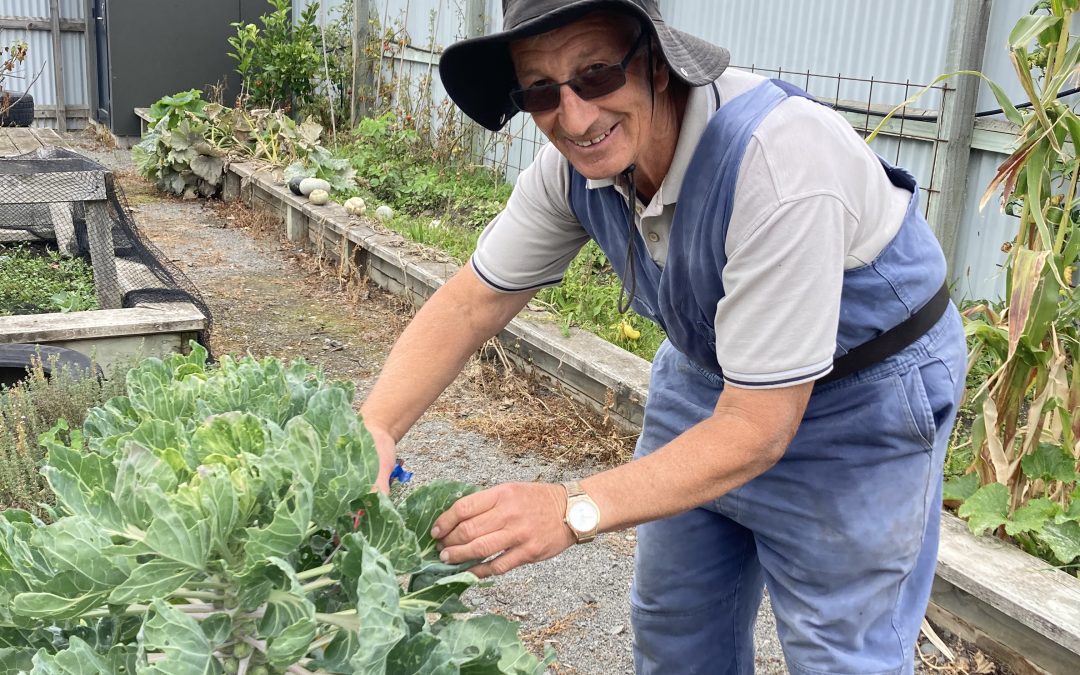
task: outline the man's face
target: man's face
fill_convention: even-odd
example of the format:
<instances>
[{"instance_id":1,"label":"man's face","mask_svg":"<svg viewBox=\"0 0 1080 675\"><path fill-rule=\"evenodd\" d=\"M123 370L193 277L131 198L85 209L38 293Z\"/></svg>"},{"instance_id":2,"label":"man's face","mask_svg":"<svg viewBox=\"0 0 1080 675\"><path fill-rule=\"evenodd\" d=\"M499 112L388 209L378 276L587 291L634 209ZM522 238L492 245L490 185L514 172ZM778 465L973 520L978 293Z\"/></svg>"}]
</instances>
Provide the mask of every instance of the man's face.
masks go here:
<instances>
[{"instance_id":1,"label":"man's face","mask_svg":"<svg viewBox=\"0 0 1080 675\"><path fill-rule=\"evenodd\" d=\"M592 180L612 177L623 171L646 151L652 122L652 97L645 72L647 66L646 49L642 48L628 66L626 85L610 94L590 100L583 100L566 85L562 86L559 106L552 110L532 114L534 121L547 137L583 176ZM610 16L592 15L543 35L514 42L510 47L519 85L523 88L566 81L594 67L620 64L633 44L635 35L619 22L613 23Z\"/></svg>"}]
</instances>

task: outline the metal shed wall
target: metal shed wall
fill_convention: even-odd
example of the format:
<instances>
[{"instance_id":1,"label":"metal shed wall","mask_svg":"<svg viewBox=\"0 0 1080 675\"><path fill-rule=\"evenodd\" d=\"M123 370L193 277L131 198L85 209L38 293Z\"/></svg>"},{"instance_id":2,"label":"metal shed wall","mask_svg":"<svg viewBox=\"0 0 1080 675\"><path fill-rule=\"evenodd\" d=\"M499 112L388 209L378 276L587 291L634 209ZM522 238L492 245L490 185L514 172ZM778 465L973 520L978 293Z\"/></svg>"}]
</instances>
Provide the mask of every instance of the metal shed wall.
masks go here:
<instances>
[{"instance_id":1,"label":"metal shed wall","mask_svg":"<svg viewBox=\"0 0 1080 675\"><path fill-rule=\"evenodd\" d=\"M17 72L18 78L7 83L6 88L13 90L26 90L28 84L37 111L35 125L56 128L55 113L45 113L57 105L56 80L53 62L52 34L47 30L30 30L0 27L0 44L5 46L17 41L25 41L28 45L27 60ZM85 126L90 104L90 99L87 75L87 48L85 31L65 31L61 33L60 43L63 77L63 95L69 117L68 128L81 128ZM35 18L44 20L43 27L47 28L50 15L50 0L0 0L0 18L11 19ZM61 20L84 22L86 18L84 0L59 0L58 7Z\"/></svg>"},{"instance_id":2,"label":"metal shed wall","mask_svg":"<svg viewBox=\"0 0 1080 675\"><path fill-rule=\"evenodd\" d=\"M750 0L659 0L669 24L730 48L734 65L762 70L806 87L821 96L888 104L903 100L910 87L881 84L881 80L927 84L943 71L950 37L951 2L919 0L897 3L884 0L777 0L767 3ZM999 296L1003 283L998 271L1004 256L998 248L1011 236L1013 222L998 213L996 202L980 213L977 201L1003 156L976 150L969 161L969 187L957 252L958 295L973 298ZM413 50L393 66L409 71L415 80L433 71L429 49L447 46L467 33L466 0L370 0L372 11L384 26L404 26ZM1003 85L1016 102L1025 99L1014 77L1005 47L1007 36L1017 18L1030 9L1033 0L998 0L994 1L983 72ZM2 29L0 42L23 38L31 45L26 73L41 73L30 90L39 106L56 105L50 32ZM530 161L545 139L525 116L517 116L509 127L511 141L487 151L486 160L504 169L511 181ZM65 77L64 94L69 109L89 108L85 33L65 32L61 38ZM873 145L880 154L909 168L924 186L928 184L934 160L933 143L880 139ZM49 16L49 0L0 0L0 17ZM489 32L502 23L501 0L480 0ZM59 0L62 19L86 20L83 0ZM325 21L339 17L342 0L326 0L319 11ZM998 107L985 84L980 92L979 109ZM934 91L916 106L933 109L939 104ZM436 103L445 96L436 76L430 92ZM41 118L37 124L55 127L55 120ZM297 8L307 2L296 0Z\"/></svg>"},{"instance_id":3,"label":"metal shed wall","mask_svg":"<svg viewBox=\"0 0 1080 675\"><path fill-rule=\"evenodd\" d=\"M879 104L897 104L944 72L951 33L952 3L939 0L910 0L902 4L880 0L777 0L767 3L745 0L659 0L669 24L730 48L734 66L749 68L799 84L818 96ZM977 150L971 157L968 176L969 188L959 235L956 270L958 297L982 298L999 296L1004 285L998 270L1004 258L999 246L1010 238L1014 222L999 213L995 202L980 213L977 202L1003 156ZM462 35L465 0L370 0L382 23L403 20L414 46L431 45L430 15L441 8L443 18L437 25L433 43L444 46ZM1019 17L1031 9L1031 0L995 0L992 11L983 72L1002 84L1015 101L1026 100L1013 74L1005 46L1008 34ZM485 160L505 170L510 181L529 163L544 139L525 116L517 116L507 128L513 140L488 151ZM872 145L882 156L911 170L923 187L929 186L940 146L924 141L879 138ZM489 33L502 24L500 0L483 0ZM941 104L941 93L933 90L914 106L936 110ZM988 87L981 86L979 105L980 110L998 107ZM950 198L924 192L923 200Z\"/></svg>"}]
</instances>

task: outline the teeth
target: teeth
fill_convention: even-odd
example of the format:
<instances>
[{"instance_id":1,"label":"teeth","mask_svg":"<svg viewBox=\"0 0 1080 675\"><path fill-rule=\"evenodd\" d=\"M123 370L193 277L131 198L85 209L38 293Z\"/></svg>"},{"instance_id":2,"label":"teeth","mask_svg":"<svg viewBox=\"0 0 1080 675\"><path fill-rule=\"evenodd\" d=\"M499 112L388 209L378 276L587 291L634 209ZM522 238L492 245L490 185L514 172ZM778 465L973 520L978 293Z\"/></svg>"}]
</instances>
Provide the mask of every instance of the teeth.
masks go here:
<instances>
[{"instance_id":1,"label":"teeth","mask_svg":"<svg viewBox=\"0 0 1080 675\"><path fill-rule=\"evenodd\" d=\"M599 143L604 140L610 135L611 131L609 131L594 139L587 141L582 142L576 141L572 141L580 147L588 147L594 144Z\"/></svg>"}]
</instances>

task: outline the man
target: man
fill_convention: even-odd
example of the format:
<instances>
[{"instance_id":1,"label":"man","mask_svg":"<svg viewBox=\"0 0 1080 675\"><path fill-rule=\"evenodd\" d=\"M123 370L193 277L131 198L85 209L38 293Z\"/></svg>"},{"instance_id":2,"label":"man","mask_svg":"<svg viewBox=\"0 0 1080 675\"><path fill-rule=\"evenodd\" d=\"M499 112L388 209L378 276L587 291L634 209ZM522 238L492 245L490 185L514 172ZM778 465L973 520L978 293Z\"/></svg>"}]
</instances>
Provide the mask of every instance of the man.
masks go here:
<instances>
[{"instance_id":1,"label":"man","mask_svg":"<svg viewBox=\"0 0 1080 675\"><path fill-rule=\"evenodd\" d=\"M489 129L499 129L518 109L527 112L551 141L521 176L505 211L487 228L470 263L430 299L398 341L362 410L388 476L398 441L480 345L518 313L540 287L555 283L586 239L596 238L619 273L634 309L660 323L669 335L654 361L645 421L633 462L563 486L536 483L500 485L460 500L433 526L448 563L484 559L473 570L483 577L547 558L603 532L638 526L635 580L631 595L635 664L639 673L753 673L752 629L764 586L768 586L791 673L909 673L935 567L943 457L963 383L965 345L959 318L944 289L945 260L918 208L917 189L911 176L880 161L841 118L787 85L729 69L727 51L666 26L654 0L504 0L504 32L457 43L445 51L439 68L447 91L461 109Z\"/></svg>"}]
</instances>

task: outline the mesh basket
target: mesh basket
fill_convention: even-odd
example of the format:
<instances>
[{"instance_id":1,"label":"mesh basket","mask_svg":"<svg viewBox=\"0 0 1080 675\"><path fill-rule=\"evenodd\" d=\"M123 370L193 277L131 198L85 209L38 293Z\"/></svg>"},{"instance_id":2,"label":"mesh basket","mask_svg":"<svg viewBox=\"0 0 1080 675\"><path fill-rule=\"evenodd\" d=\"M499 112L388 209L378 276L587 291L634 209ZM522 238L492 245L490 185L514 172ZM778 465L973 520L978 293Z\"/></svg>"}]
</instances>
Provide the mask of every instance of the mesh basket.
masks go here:
<instances>
[{"instance_id":1,"label":"mesh basket","mask_svg":"<svg viewBox=\"0 0 1080 675\"><path fill-rule=\"evenodd\" d=\"M31 153L0 159L0 245L27 242L55 247L63 256L80 256L92 264L95 291L100 309L122 309L148 303L187 302L199 308L206 320L206 329L198 333L198 341L209 350L211 316L208 306L189 279L177 268L139 231L122 191L108 168L81 155L62 148L47 147Z\"/></svg>"}]
</instances>

